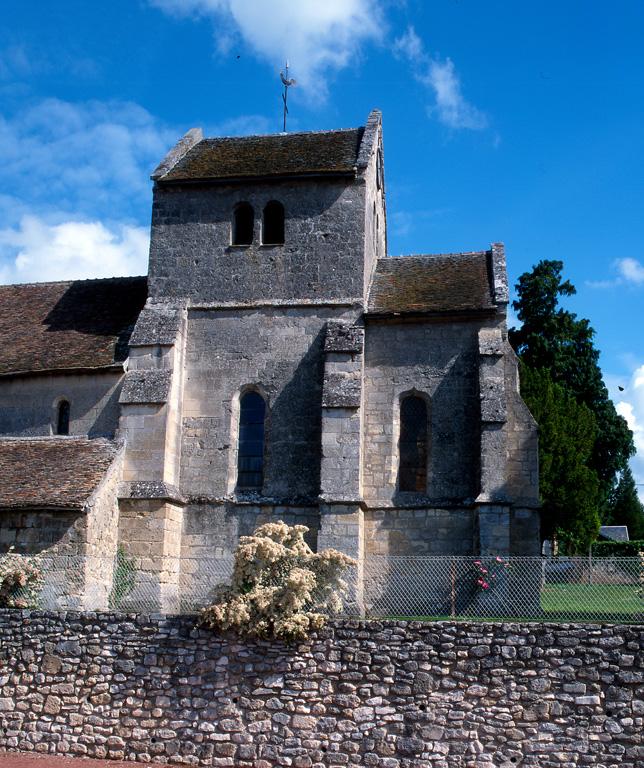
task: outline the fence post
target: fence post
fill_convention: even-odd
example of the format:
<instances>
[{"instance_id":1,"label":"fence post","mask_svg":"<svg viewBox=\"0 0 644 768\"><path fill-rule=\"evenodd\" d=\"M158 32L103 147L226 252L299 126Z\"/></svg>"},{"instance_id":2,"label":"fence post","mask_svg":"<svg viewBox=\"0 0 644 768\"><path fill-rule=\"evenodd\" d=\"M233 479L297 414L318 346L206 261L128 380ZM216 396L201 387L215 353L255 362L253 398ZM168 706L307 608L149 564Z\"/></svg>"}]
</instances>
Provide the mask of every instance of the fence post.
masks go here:
<instances>
[{"instance_id":1,"label":"fence post","mask_svg":"<svg viewBox=\"0 0 644 768\"><path fill-rule=\"evenodd\" d=\"M452 557L450 560L450 571L451 593L451 618L456 618L456 563Z\"/></svg>"}]
</instances>

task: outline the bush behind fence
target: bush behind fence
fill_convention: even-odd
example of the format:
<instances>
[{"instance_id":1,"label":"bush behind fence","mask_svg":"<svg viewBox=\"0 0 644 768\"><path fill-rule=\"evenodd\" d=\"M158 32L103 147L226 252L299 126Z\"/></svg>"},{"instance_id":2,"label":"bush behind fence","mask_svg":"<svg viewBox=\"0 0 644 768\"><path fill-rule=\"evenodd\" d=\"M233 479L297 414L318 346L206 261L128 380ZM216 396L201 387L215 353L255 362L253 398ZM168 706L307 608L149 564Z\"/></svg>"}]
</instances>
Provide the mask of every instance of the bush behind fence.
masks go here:
<instances>
[{"instance_id":1,"label":"bush behind fence","mask_svg":"<svg viewBox=\"0 0 644 768\"><path fill-rule=\"evenodd\" d=\"M366 616L376 618L461 619L628 622L644 622L644 560L640 557L605 558L449 557L366 555L361 566L348 572L346 579L351 585L350 613L355 613L356 600ZM234 562L231 557L166 559L146 564L120 549L115 558L54 555L25 556L14 554L0 556L0 607L33 607L51 610L193 613L212 603L217 586L228 583Z\"/></svg>"}]
</instances>

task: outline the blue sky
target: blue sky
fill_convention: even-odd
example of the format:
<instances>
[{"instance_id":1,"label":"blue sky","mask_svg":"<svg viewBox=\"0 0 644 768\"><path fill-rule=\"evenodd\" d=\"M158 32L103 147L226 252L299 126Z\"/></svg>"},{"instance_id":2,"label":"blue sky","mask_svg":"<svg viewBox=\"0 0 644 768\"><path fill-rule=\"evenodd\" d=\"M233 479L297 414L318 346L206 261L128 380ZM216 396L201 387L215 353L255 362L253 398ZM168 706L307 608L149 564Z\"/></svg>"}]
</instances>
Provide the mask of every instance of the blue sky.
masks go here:
<instances>
[{"instance_id":1,"label":"blue sky","mask_svg":"<svg viewBox=\"0 0 644 768\"><path fill-rule=\"evenodd\" d=\"M4 156L0 183L0 282L12 282L146 272L151 169L180 135L196 124L212 135L274 132L281 129L279 70L287 56L298 84L290 93L290 131L361 125L374 105L383 111L390 254L480 250L496 239L505 241L511 282L541 258L560 258L579 293L567 305L594 325L606 380L620 409L635 431L639 452L633 467L644 484L644 215L644 57L642 46L644 6L639 0L512 3L507 0L389 0L103 0L34 0L5 8L0 36L0 142Z\"/></svg>"}]
</instances>

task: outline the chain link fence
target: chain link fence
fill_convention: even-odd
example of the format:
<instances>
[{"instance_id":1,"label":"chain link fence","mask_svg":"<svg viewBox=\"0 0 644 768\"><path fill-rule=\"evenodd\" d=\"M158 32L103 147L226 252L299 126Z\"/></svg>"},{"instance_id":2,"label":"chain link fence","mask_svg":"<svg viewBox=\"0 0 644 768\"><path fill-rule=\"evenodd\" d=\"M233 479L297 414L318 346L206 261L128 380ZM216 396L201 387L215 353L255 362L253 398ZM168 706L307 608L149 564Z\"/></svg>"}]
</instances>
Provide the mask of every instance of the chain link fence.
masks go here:
<instances>
[{"instance_id":1,"label":"chain link fence","mask_svg":"<svg viewBox=\"0 0 644 768\"><path fill-rule=\"evenodd\" d=\"M361 605L367 618L560 621L644 622L644 561L640 558L435 557L367 555L361 568L351 569L345 578L350 584L347 613L355 614ZM0 607L36 607L45 610L192 613L212 603L218 586L229 583L234 558L168 558L144 563L120 550L115 558L53 555L24 556L15 554L0 556Z\"/></svg>"},{"instance_id":2,"label":"chain link fence","mask_svg":"<svg viewBox=\"0 0 644 768\"><path fill-rule=\"evenodd\" d=\"M641 558L596 559L579 557L563 558L513 557L473 557L367 556L364 566L364 602L367 615L374 617L392 617L426 619L508 620L638 622L644 621L644 568Z\"/></svg>"}]
</instances>

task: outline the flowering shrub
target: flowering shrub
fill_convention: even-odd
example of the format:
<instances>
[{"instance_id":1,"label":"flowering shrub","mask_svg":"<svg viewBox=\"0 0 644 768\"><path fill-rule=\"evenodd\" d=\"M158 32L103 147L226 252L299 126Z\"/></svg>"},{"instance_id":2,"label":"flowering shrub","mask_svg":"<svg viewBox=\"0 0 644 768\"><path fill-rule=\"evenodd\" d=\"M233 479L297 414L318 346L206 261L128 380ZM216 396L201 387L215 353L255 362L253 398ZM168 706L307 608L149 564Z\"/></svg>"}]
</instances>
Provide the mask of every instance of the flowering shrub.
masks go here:
<instances>
[{"instance_id":1,"label":"flowering shrub","mask_svg":"<svg viewBox=\"0 0 644 768\"><path fill-rule=\"evenodd\" d=\"M644 551L640 551L639 554L640 567L639 568L639 587L637 590L637 594L640 598L644 599Z\"/></svg>"},{"instance_id":2,"label":"flowering shrub","mask_svg":"<svg viewBox=\"0 0 644 768\"><path fill-rule=\"evenodd\" d=\"M509 562L498 556L495 557L475 560L473 563L475 571L475 581L476 587L479 591L486 592L492 589L498 581L500 576L505 570L509 568Z\"/></svg>"},{"instance_id":3,"label":"flowering shrub","mask_svg":"<svg viewBox=\"0 0 644 768\"><path fill-rule=\"evenodd\" d=\"M252 536L241 536L236 550L231 585L217 588L215 603L202 611L201 623L212 628L223 630L231 629L246 637L278 638L288 640L303 640L310 630L322 627L328 615L339 612L342 607L342 596L347 586L341 577L346 568L356 564L351 558L335 550L314 553L303 539L308 527L300 525L290 526L280 521L259 526Z\"/></svg>"},{"instance_id":4,"label":"flowering shrub","mask_svg":"<svg viewBox=\"0 0 644 768\"><path fill-rule=\"evenodd\" d=\"M38 565L38 557L16 554L10 549L6 555L0 556L0 608L29 608L37 606L39 597L44 581L42 572Z\"/></svg>"}]
</instances>

